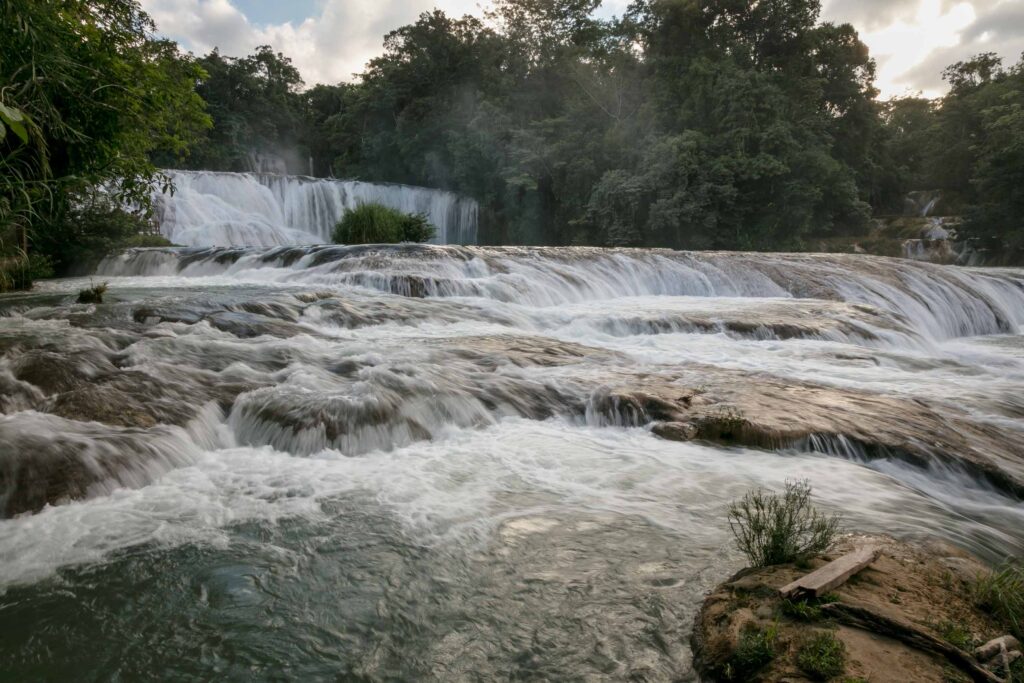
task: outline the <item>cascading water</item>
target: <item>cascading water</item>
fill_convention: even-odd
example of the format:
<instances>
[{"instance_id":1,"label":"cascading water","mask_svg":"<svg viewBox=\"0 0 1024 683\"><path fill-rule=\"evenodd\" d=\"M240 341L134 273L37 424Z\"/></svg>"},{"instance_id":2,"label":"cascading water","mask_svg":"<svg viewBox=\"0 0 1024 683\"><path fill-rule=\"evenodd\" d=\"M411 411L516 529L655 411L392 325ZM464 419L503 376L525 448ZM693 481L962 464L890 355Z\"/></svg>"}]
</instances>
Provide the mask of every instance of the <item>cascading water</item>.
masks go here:
<instances>
[{"instance_id":1,"label":"cascading water","mask_svg":"<svg viewBox=\"0 0 1024 683\"><path fill-rule=\"evenodd\" d=\"M939 537L993 560L1024 549L1024 270L959 268L856 255L690 253L661 250L320 245L134 250L104 261L97 276L110 286L101 306L72 303L87 279L51 281L38 292L0 296L0 635L0 670L14 680L83 678L456 680L475 679L695 680L687 644L696 606L705 592L744 563L731 546L725 515L730 501L757 485L779 488L787 478L808 478L821 505L844 512L848 527L912 538ZM331 183L227 175L213 180L240 183L233 206L301 231L328 201L297 199ZM314 186L274 189L275 182Z\"/></svg>"},{"instance_id":2,"label":"cascading water","mask_svg":"<svg viewBox=\"0 0 1024 683\"><path fill-rule=\"evenodd\" d=\"M175 188L172 194L155 193L154 198L156 216L162 233L173 243L185 246L265 246L330 243L333 228L344 213L362 203L375 202L409 213L424 213L437 230L434 242L440 244L472 244L476 242L478 209L476 202L449 192L401 185L388 185L284 175L166 170Z\"/></svg>"}]
</instances>

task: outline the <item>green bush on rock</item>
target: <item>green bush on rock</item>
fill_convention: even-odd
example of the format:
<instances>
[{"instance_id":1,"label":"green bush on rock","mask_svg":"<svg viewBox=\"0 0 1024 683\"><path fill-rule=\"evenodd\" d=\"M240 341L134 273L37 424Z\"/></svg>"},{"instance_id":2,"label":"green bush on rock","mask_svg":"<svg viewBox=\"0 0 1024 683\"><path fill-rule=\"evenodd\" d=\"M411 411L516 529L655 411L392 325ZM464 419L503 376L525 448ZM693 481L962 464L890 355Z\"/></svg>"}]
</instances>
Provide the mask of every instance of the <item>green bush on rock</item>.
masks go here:
<instances>
[{"instance_id":1,"label":"green bush on rock","mask_svg":"<svg viewBox=\"0 0 1024 683\"><path fill-rule=\"evenodd\" d=\"M108 288L108 283L102 283L79 291L77 302L79 304L98 304L103 302L103 296L106 292Z\"/></svg>"},{"instance_id":2,"label":"green bush on rock","mask_svg":"<svg viewBox=\"0 0 1024 683\"><path fill-rule=\"evenodd\" d=\"M760 489L751 492L731 505L728 514L729 524L739 549L746 555L752 566L760 567L804 560L831 547L839 530L840 519L838 515L825 515L811 505L811 487L807 481L787 481L782 495Z\"/></svg>"},{"instance_id":3,"label":"green bush on rock","mask_svg":"<svg viewBox=\"0 0 1024 683\"><path fill-rule=\"evenodd\" d=\"M364 203L345 214L335 227L332 238L336 244L391 244L403 242L426 242L435 236L435 229L424 214L407 214L378 203Z\"/></svg>"}]
</instances>

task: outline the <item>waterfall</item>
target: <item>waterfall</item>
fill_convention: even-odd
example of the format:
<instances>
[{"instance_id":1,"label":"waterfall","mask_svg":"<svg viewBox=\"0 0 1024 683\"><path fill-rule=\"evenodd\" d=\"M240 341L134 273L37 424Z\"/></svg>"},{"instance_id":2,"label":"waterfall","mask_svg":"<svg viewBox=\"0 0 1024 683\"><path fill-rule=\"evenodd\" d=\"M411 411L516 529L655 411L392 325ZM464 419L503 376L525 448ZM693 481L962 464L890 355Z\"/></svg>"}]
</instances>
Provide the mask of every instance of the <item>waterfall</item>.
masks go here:
<instances>
[{"instance_id":1,"label":"waterfall","mask_svg":"<svg viewBox=\"0 0 1024 683\"><path fill-rule=\"evenodd\" d=\"M173 243L184 246L272 246L329 243L334 226L343 214L362 203L375 202L409 213L424 213L437 230L434 242L440 244L472 244L476 242L478 206L475 201L450 192L418 187L280 175L166 170L176 189L172 194L156 193L154 197L156 215L162 233Z\"/></svg>"},{"instance_id":2,"label":"waterfall","mask_svg":"<svg viewBox=\"0 0 1024 683\"><path fill-rule=\"evenodd\" d=\"M854 255L745 253L585 248L474 247L399 245L391 246L322 246L267 249L231 248L136 250L110 258L101 264L99 274L113 276L153 275L218 276L245 281L302 283L312 285L357 287L417 297L473 297L540 307L550 307L629 296L673 296L820 299L867 305L908 321L917 334L932 341L967 336L1015 332L1024 322L1024 272L1012 270L973 270L939 266L926 263Z\"/></svg>"}]
</instances>

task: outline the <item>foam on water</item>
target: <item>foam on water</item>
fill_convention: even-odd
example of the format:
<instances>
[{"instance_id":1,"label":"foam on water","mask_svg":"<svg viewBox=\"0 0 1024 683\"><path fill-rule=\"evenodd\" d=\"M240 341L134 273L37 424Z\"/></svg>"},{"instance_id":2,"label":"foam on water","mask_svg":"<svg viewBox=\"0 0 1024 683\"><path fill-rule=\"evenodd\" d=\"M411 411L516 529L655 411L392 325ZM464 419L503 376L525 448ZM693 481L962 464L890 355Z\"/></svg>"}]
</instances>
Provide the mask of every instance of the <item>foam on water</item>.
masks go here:
<instances>
[{"instance_id":1,"label":"foam on water","mask_svg":"<svg viewBox=\"0 0 1024 683\"><path fill-rule=\"evenodd\" d=\"M105 554L146 541L167 544L228 542L233 523L301 518L313 522L327 515L322 502L354 492L365 493L383 505L419 543L485 546L503 521L517 517L558 515L560 510L638 516L702 549L725 545L728 531L719 524L729 501L755 485L777 488L788 478L808 478L821 500L846 513L852 527L906 535L938 534L987 556L1021 544L1021 540L976 523L946 525L948 515L983 505L985 515L1005 529L1024 522L1024 505L981 489L976 496L954 494L975 488L968 478L951 473L937 479L891 460L866 469L853 462L823 461L820 453L777 455L738 449L727 452L708 446L660 441L643 429L585 429L567 422L507 420L486 430L451 429L443 439L353 459L330 449L303 460L268 447L216 449L136 490L123 489L85 502L48 508L35 515L0 524L0 544L8 558L0 586L41 580L63 566L101 560ZM689 559L694 569L709 560L696 556Z\"/></svg>"},{"instance_id":2,"label":"foam on water","mask_svg":"<svg viewBox=\"0 0 1024 683\"><path fill-rule=\"evenodd\" d=\"M1024 272L968 270L853 256L698 253L632 250L400 246L136 250L105 261L99 274L110 286L102 306L73 304L86 279L45 282L37 292L0 296L0 435L78 465L92 489L0 523L0 605L8 619L0 628L0 663L20 678L188 677L206 679L355 677L430 680L577 675L595 680L627 680L639 661L648 680L694 680L686 642L695 609L705 591L743 565L723 520L729 502L756 485L779 488L787 478L808 478L820 505L845 512L848 527L912 538L941 537L992 560L1024 549L1024 505L1008 488L981 474L948 425L957 425L998 451L990 461L1019 475L1024 439ZM812 410L834 412L836 429L761 450L662 440L636 406L614 404L624 390L698 403L718 386L727 400L757 395L767 411L808 387L828 389ZM17 489L19 476L61 474L0 441L0 494ZM920 433L919 443L872 448L841 430L852 415L882 429ZM927 458L931 445L947 450L962 446L951 458ZM860 392L857 405L845 404L838 389ZM103 476L110 462L128 473L120 478ZM52 668L38 669L44 650Z\"/></svg>"}]
</instances>

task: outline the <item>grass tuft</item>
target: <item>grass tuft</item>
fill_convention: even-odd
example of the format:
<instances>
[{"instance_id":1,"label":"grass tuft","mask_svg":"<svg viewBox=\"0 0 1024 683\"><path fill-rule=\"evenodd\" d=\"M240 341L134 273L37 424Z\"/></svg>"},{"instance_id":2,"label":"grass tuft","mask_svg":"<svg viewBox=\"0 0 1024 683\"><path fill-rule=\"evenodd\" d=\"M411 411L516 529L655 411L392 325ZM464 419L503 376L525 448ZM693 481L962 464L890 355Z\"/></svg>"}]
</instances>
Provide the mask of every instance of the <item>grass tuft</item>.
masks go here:
<instances>
[{"instance_id":1,"label":"grass tuft","mask_svg":"<svg viewBox=\"0 0 1024 683\"><path fill-rule=\"evenodd\" d=\"M723 673L724 680L731 681L748 681L758 672L774 660L777 654L777 647L778 627L774 624L765 628L761 628L751 624L742 631L736 650L725 666Z\"/></svg>"},{"instance_id":2,"label":"grass tuft","mask_svg":"<svg viewBox=\"0 0 1024 683\"><path fill-rule=\"evenodd\" d=\"M845 645L830 632L824 631L814 635L801 646L797 654L797 664L801 671L814 681L828 681L842 674L845 669L845 660L846 656Z\"/></svg>"},{"instance_id":3,"label":"grass tuft","mask_svg":"<svg viewBox=\"0 0 1024 683\"><path fill-rule=\"evenodd\" d=\"M947 620L936 625L936 630L944 640L964 651L968 652L972 651L975 645L975 640L971 633L964 625Z\"/></svg>"},{"instance_id":4,"label":"grass tuft","mask_svg":"<svg viewBox=\"0 0 1024 683\"><path fill-rule=\"evenodd\" d=\"M978 607L995 617L1018 639L1024 641L1024 563L1017 560L1006 563L989 574L980 578L974 586L975 601Z\"/></svg>"}]
</instances>

